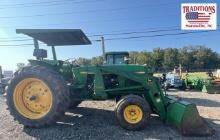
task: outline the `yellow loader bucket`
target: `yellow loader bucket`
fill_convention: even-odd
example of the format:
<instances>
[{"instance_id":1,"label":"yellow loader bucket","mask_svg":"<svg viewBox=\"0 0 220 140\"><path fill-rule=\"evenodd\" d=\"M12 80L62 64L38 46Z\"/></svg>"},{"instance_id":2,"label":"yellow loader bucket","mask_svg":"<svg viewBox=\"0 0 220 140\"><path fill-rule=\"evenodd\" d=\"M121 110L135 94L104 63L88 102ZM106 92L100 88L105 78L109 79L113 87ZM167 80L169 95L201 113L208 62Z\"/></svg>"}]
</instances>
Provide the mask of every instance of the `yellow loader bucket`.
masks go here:
<instances>
[{"instance_id":1,"label":"yellow loader bucket","mask_svg":"<svg viewBox=\"0 0 220 140\"><path fill-rule=\"evenodd\" d=\"M176 98L175 97L167 96L166 99L167 102L168 100L167 113L167 118L166 122L178 128L182 135L189 136L209 136L214 134L214 129L212 129L204 119L200 116L195 104L189 103Z\"/></svg>"}]
</instances>

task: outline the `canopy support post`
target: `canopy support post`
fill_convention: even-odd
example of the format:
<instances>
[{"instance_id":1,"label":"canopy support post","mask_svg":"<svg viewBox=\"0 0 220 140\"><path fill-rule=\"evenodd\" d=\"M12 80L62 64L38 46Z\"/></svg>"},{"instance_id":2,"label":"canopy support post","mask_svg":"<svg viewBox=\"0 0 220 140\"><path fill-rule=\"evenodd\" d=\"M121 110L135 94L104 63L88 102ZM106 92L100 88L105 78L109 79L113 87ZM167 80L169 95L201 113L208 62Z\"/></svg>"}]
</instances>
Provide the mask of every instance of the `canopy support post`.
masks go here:
<instances>
[{"instance_id":1,"label":"canopy support post","mask_svg":"<svg viewBox=\"0 0 220 140\"><path fill-rule=\"evenodd\" d=\"M56 47L52 46L52 50L53 58L56 62L57 60L57 58L55 48Z\"/></svg>"},{"instance_id":2,"label":"canopy support post","mask_svg":"<svg viewBox=\"0 0 220 140\"><path fill-rule=\"evenodd\" d=\"M38 40L34 38L34 46L35 50L39 49L39 47ZM38 60L40 60L40 58L38 57L35 58Z\"/></svg>"},{"instance_id":3,"label":"canopy support post","mask_svg":"<svg viewBox=\"0 0 220 140\"><path fill-rule=\"evenodd\" d=\"M34 45L35 49L39 49L39 47L38 40L36 39L34 39Z\"/></svg>"}]
</instances>

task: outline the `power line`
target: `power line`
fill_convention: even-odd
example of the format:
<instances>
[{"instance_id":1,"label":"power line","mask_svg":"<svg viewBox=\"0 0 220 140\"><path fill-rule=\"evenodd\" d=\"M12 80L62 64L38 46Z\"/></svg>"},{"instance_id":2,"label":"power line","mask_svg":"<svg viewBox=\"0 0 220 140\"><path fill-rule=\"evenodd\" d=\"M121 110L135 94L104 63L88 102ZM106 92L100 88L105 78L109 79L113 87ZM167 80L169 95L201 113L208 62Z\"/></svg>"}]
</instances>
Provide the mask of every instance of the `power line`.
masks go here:
<instances>
[{"instance_id":1,"label":"power line","mask_svg":"<svg viewBox=\"0 0 220 140\"><path fill-rule=\"evenodd\" d=\"M107 9L91 10L84 11L70 12L53 13L41 14L28 15L16 16L4 16L0 17L2 19L6 19L21 18L27 18L38 17L51 16L55 15L53 16L63 15L76 14L81 13L85 13L100 12L109 12L109 11L113 12L121 10L125 10L129 9L138 8L149 6L164 6L172 4L170 3L165 3L163 4L150 4L152 5L146 4L137 6L127 7L115 8Z\"/></svg>"},{"instance_id":2,"label":"power line","mask_svg":"<svg viewBox=\"0 0 220 140\"><path fill-rule=\"evenodd\" d=\"M104 36L119 35L128 35L133 34L148 33L162 32L171 31L180 31L180 29L178 28L174 28L172 29L168 29L154 30L140 31L135 31L127 32L113 33L103 33L91 35L87 36L89 37Z\"/></svg>"},{"instance_id":3,"label":"power line","mask_svg":"<svg viewBox=\"0 0 220 140\"><path fill-rule=\"evenodd\" d=\"M216 32L214 31L200 31L196 32L191 32L177 33L172 33L160 34L152 35L138 36L123 37L113 38L108 38L104 40L106 41L121 40L135 39L140 38L151 38L156 37L171 36L181 35L192 34L202 33L209 32ZM99 40L91 40L94 41L101 41Z\"/></svg>"},{"instance_id":4,"label":"power line","mask_svg":"<svg viewBox=\"0 0 220 140\"><path fill-rule=\"evenodd\" d=\"M192 32L176 33L172 33L162 34L142 36L133 36L127 37L113 38L109 38L105 39L106 41L121 40L127 40L141 38L151 38L156 37L171 36L176 36L180 35L195 34L201 33L212 32L216 32L214 31L200 31L198 32ZM15 46L20 47L29 46L33 46L33 44L14 44L8 45L10 44L3 44L5 45L0 45L0 48L5 47L11 47ZM94 41L98 42L96 41L101 41L99 40L90 40L94 42ZM41 44L43 44L42 42Z\"/></svg>"},{"instance_id":5,"label":"power line","mask_svg":"<svg viewBox=\"0 0 220 140\"><path fill-rule=\"evenodd\" d=\"M8 39L6 40L0 40L0 42L12 42L15 41L13 42L22 41L30 41L34 39L14 39L10 40Z\"/></svg>"},{"instance_id":6,"label":"power line","mask_svg":"<svg viewBox=\"0 0 220 140\"><path fill-rule=\"evenodd\" d=\"M33 47L34 45L35 44L28 43L26 44L4 44L0 45L0 48L5 48L3 47L8 48L12 48L17 47L15 48L24 47ZM46 45L43 43L39 43L39 45Z\"/></svg>"},{"instance_id":7,"label":"power line","mask_svg":"<svg viewBox=\"0 0 220 140\"><path fill-rule=\"evenodd\" d=\"M99 34L87 35L87 37L91 37L104 36L119 35L128 35L133 34L148 33L153 33L160 32L173 31L177 31L181 29L175 28L171 29L173 28L169 29L165 29L157 30L151 30L141 29L145 31L134 31L128 32L112 33L101 33ZM33 39L10 39L12 40L5 38L0 38L0 43L1 42L5 42L20 41L30 41ZM7 39L5 40L1 40L2 39Z\"/></svg>"},{"instance_id":8,"label":"power line","mask_svg":"<svg viewBox=\"0 0 220 140\"><path fill-rule=\"evenodd\" d=\"M102 35L102 36L104 35L117 33L115 34L119 33L124 32L140 32L144 30L144 31L159 30L165 30L169 29L171 30L177 28L179 28L179 26L161 26L163 27L158 27L144 28L140 28L132 29L131 31L131 28L127 29L124 29L109 31L105 33L103 32L88 32L86 33L87 35L93 37L91 36L95 36L98 35L96 36Z\"/></svg>"},{"instance_id":9,"label":"power line","mask_svg":"<svg viewBox=\"0 0 220 140\"><path fill-rule=\"evenodd\" d=\"M92 37L103 36L118 35L126 35L133 34L148 33L162 32L169 31L176 31L181 30L177 28L173 28L173 29L169 27L165 27L168 29L152 30L149 29L154 29L156 28L145 29L147 28L143 29L138 29L143 31L135 31L127 32L111 33L112 32L105 33L98 33L100 34L96 33L97 34L86 33L87 37ZM22 39L17 39L16 38L20 38L18 37L13 37L9 38L0 38L0 42L15 41L29 41L33 39L27 39L27 37L20 37ZM15 38L15 39L13 39L11 38ZM111 31L113 32L115 31Z\"/></svg>"},{"instance_id":10,"label":"power line","mask_svg":"<svg viewBox=\"0 0 220 140\"><path fill-rule=\"evenodd\" d=\"M24 3L9 4L2 4L4 5L1 4L0 6L18 6L23 5L21 6L26 5L39 4L51 3L58 2L63 2L63 0L55 0L51 1L38 2ZM73 0L67 0L69 1L65 1L68 2ZM74 1L75 1L76 0L74 0Z\"/></svg>"},{"instance_id":11,"label":"power line","mask_svg":"<svg viewBox=\"0 0 220 140\"><path fill-rule=\"evenodd\" d=\"M156 30L145 29L141 29L141 31L136 31L124 32L120 32L120 31L117 33L102 33L90 35L87 36L89 37L104 36L119 35L128 35L133 34L148 33L152 33L163 32L178 31L184 31L179 28L176 28L179 26L171 26L169 27L164 27L152 28L150 29L158 29L159 30ZM216 26L219 27L220 27L220 23L219 25ZM163 29L161 28L165 28L166 29ZM215 30L210 30L213 31ZM158 28L159 28L161 29L159 29Z\"/></svg>"},{"instance_id":12,"label":"power line","mask_svg":"<svg viewBox=\"0 0 220 140\"><path fill-rule=\"evenodd\" d=\"M67 3L63 3L62 1L58 3L50 3L46 4L48 3L41 5L43 4L35 5L25 5L21 6L23 5L18 6L20 5L16 6L10 6L12 7L8 6L10 7L4 6L6 7L1 7L0 10L4 9L15 8L28 8L38 6L53 6L66 4ZM76 4L89 3L94 2L105 1L103 0L88 0L90 1L86 0L82 0L84 1L73 1L72 3Z\"/></svg>"},{"instance_id":13,"label":"power line","mask_svg":"<svg viewBox=\"0 0 220 140\"><path fill-rule=\"evenodd\" d=\"M166 27L161 27L145 28L140 28L137 30L126 29L118 30L109 31L105 33L101 32L97 32L93 33L95 32L91 33L92 32L84 33L88 36L86 37L92 37L107 35L115 35L119 34L124 31L125 32L124 34L129 31L132 32L138 32L136 33L140 32L141 33L144 29L144 33L146 31L151 32L155 32L156 30L156 29L161 32L164 30L164 31L170 29L171 31L173 27L174 29L180 26L164 26ZM20 37L14 36L12 37L0 37L0 41L1 39L3 40L18 39L26 39L29 37L24 37L18 36Z\"/></svg>"},{"instance_id":14,"label":"power line","mask_svg":"<svg viewBox=\"0 0 220 140\"><path fill-rule=\"evenodd\" d=\"M16 46L19 47L25 47L30 46L35 44L14 44L8 45L10 44L3 44L5 45L0 45L0 48L5 47L10 47L8 48Z\"/></svg>"},{"instance_id":15,"label":"power line","mask_svg":"<svg viewBox=\"0 0 220 140\"><path fill-rule=\"evenodd\" d=\"M4 39L3 40L5 39L7 40L14 39L27 39L27 37L18 37L14 36L12 37L1 37L0 39Z\"/></svg>"},{"instance_id":16,"label":"power line","mask_svg":"<svg viewBox=\"0 0 220 140\"><path fill-rule=\"evenodd\" d=\"M154 33L163 32L178 31L182 31L178 28L165 27L167 28L165 29L153 30L145 29L141 29L144 31L136 31L126 32L110 33L104 33L89 35L87 33L87 37L92 37L105 36L120 35L129 35L133 34L148 33ZM7 39L5 40L0 40L0 42L5 42L20 41L30 41L33 39L11 39L11 40L7 38L0 38L1 39ZM168 33L170 34L165 34L167 35L171 35L176 33ZM151 35L148 37L153 37L156 35ZM194 33L200 33L201 31L200 32L191 32ZM171 26L174 27L178 27L176 26ZM202 31L203 32L207 32L207 31ZM182 34L186 34L184 33L179 33ZM219 27L220 25L216 25ZM152 29L154 29L153 27ZM209 32L210 32L209 30L208 33ZM186 33L188 33L187 31ZM158 36L157 34L156 36ZM140 37L142 37L141 35ZM143 37L145 37L144 35ZM14 38L16 38L15 36Z\"/></svg>"},{"instance_id":17,"label":"power line","mask_svg":"<svg viewBox=\"0 0 220 140\"><path fill-rule=\"evenodd\" d=\"M130 20L130 18L128 17L124 17L126 18L119 18L115 19L117 18L113 19L107 19L99 21L95 20L91 21L84 21L74 22L77 23L92 23L99 22L97 23L106 22L116 22L114 21L118 22L119 21ZM37 26L37 27L42 26L46 26L59 25L63 25L67 24L68 25L73 24L73 22L67 22L65 23L60 23L44 24L33 25L31 26L33 27L27 26L17 26L16 28L37 28L35 27L32 26ZM155 16L149 16L138 18L140 19L147 18L145 19L162 17L164 16L160 15L162 16L157 16L153 15ZM176 15L178 14L169 14L171 15L166 15L166 17L178 16ZM14 28L16 27L14 26L6 26L4 27L1 28Z\"/></svg>"}]
</instances>

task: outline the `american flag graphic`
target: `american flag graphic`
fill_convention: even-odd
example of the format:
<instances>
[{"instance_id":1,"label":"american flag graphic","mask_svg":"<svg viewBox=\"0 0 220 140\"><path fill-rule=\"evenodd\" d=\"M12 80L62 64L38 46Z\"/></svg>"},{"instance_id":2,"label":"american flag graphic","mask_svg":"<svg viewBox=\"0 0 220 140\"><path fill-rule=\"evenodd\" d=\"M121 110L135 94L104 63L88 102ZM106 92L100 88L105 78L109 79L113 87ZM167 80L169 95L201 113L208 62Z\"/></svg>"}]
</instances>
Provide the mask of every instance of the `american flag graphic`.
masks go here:
<instances>
[{"instance_id":1,"label":"american flag graphic","mask_svg":"<svg viewBox=\"0 0 220 140\"><path fill-rule=\"evenodd\" d=\"M188 22L193 24L194 23L208 23L210 19L212 13L207 13L209 14L197 12L190 12L186 13L186 17L185 15L187 22L188 20Z\"/></svg>"}]
</instances>

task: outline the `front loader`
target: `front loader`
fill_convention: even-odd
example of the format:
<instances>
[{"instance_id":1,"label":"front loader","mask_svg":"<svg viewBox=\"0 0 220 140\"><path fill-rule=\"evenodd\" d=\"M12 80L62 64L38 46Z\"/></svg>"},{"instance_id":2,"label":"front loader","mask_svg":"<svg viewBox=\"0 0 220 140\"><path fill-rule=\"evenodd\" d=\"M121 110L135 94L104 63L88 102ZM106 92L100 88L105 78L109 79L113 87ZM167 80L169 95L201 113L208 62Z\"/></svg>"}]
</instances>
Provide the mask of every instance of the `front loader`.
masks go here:
<instances>
[{"instance_id":1,"label":"front loader","mask_svg":"<svg viewBox=\"0 0 220 140\"><path fill-rule=\"evenodd\" d=\"M151 114L158 114L163 122L174 126L179 129L183 135L192 135L203 136L212 135L214 130L206 124L203 118L201 118L195 105L174 97L165 94L159 84L157 78L154 77L152 69L147 66L128 64L128 53L122 52L116 52L106 53L106 60L103 65L91 66L81 66L77 64L75 60L68 59L67 61L57 60L56 54L54 46L75 45L87 45L92 43L81 30L77 29L68 30L52 29L43 30L31 29L18 29L16 33L23 33L33 38L35 47L34 52L35 60L29 60L29 65L16 72L7 89L7 105L12 116L23 125L31 127L41 127L55 123L71 105L77 106L81 101L88 100L107 100L112 99L116 100L115 115L120 126L128 130L138 130L144 127L149 120ZM52 47L53 60L46 59L47 51L39 48L38 40Z\"/></svg>"}]
</instances>

